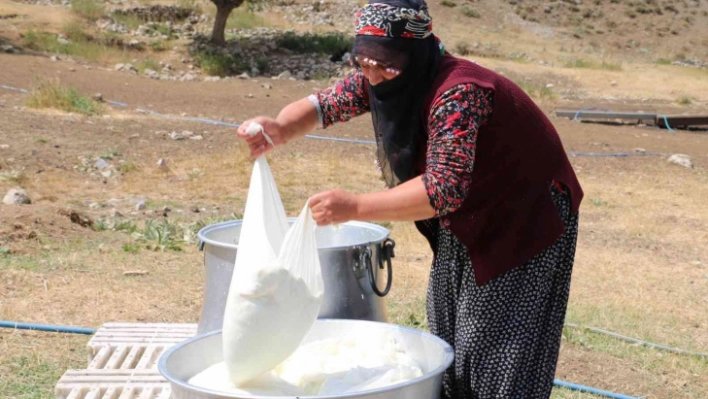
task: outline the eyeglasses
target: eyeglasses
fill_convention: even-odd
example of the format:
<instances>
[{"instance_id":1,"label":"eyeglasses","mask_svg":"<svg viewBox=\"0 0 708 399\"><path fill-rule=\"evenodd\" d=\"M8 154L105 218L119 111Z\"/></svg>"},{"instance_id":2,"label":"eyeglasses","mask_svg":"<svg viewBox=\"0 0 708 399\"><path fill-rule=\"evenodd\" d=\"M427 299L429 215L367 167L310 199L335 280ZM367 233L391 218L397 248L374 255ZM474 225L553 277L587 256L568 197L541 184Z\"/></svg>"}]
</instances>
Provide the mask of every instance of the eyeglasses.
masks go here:
<instances>
[{"instance_id":1,"label":"eyeglasses","mask_svg":"<svg viewBox=\"0 0 708 399\"><path fill-rule=\"evenodd\" d=\"M367 68L376 69L380 72L383 72L396 75L400 75L402 71L399 69L388 66L376 60L366 57L361 57L355 56L353 58L356 65L362 68Z\"/></svg>"}]
</instances>

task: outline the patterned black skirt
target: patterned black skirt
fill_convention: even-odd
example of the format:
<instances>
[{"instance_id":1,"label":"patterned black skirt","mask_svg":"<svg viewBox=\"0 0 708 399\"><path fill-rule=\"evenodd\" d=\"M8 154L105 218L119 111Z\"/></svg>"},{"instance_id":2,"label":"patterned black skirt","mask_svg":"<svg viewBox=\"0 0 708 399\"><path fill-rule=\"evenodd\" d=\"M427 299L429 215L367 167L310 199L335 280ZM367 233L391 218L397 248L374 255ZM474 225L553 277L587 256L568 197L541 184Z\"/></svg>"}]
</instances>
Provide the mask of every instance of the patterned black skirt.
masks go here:
<instances>
[{"instance_id":1,"label":"patterned black skirt","mask_svg":"<svg viewBox=\"0 0 708 399\"><path fill-rule=\"evenodd\" d=\"M476 285L471 261L465 248L449 230L437 227L437 255L433 261L427 297L427 314L431 331L454 347L455 360L444 376L443 397L458 399L514 398L535 399L548 399L551 393L568 299L577 237L578 215L572 213L570 197L552 186L553 199L565 224L565 233L550 247L522 266L511 270L480 287Z\"/></svg>"}]
</instances>

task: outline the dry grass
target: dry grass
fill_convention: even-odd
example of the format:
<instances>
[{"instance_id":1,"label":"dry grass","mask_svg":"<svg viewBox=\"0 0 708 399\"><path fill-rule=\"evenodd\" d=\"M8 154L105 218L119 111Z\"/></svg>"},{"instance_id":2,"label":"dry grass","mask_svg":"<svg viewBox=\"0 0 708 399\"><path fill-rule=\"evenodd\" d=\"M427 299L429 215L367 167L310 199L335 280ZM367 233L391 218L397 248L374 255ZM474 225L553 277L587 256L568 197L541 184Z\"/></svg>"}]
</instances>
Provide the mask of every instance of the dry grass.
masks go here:
<instances>
[{"instance_id":1,"label":"dry grass","mask_svg":"<svg viewBox=\"0 0 708 399\"><path fill-rule=\"evenodd\" d=\"M86 115L93 115L101 113L103 109L102 105L78 93L76 89L62 84L57 81L39 80L32 90L26 104L30 107L37 108L51 108L66 112L74 112Z\"/></svg>"},{"instance_id":2,"label":"dry grass","mask_svg":"<svg viewBox=\"0 0 708 399\"><path fill-rule=\"evenodd\" d=\"M569 151L631 151L635 146L666 153L690 153L697 167L689 171L667 163L664 158L572 159L586 193L567 321L606 329L663 344L704 352L708 351L708 318L706 296L708 289L708 208L704 205L708 194L708 145L705 135L591 125L554 120ZM0 113L0 141L13 143L14 168L27 167L27 185L33 199L54 197L59 204L81 207L84 199L101 200L128 195L148 195L150 211L168 205L179 210L195 203L217 204L223 208L218 214L170 214L172 223L217 220L242 211L252 166L243 145L234 142L231 129L212 130L203 143L176 142L153 135L154 130L195 130L202 127L127 114L89 125L77 117L22 114L7 107L8 113ZM84 232L59 223L38 225L39 240L11 243L22 252L0 254L0 319L97 327L107 321L197 322L202 296L202 255L195 246L184 244L182 252L151 252L122 231ZM534 80L525 88L549 99L566 87L581 90L595 100L607 96L632 99L651 98L673 103L679 95L691 96L695 108L707 101L708 85L704 71L667 65L623 63L620 71L610 62L603 69L599 53L563 49L511 23L501 30L465 30L452 23L438 25L447 44L479 42L480 52L500 54L500 58L475 58L484 65ZM708 394L706 361L638 347L591 333L566 329L557 378L645 398L705 398ZM272 154L269 159L288 213L293 216L313 192L339 187L360 193L381 189L371 147L303 140ZM12 398L52 398L52 385L65 369L84 367L86 337L0 330L0 392ZM390 321L427 329L424 300L431 257L427 244L410 223L392 223L392 237L397 241L393 288L388 300ZM123 176L104 185L72 169L78 154L99 154L110 147L125 157ZM560 65L570 56L596 61L597 68L550 68L503 59L509 54L522 52ZM325 134L370 139L370 121L359 119ZM235 99L221 115L246 117L253 113L274 112L272 103L258 107ZM218 116L221 104L211 98L190 108L172 102L170 112L186 111ZM134 99L161 109L171 96L166 82L159 95ZM25 224L33 227L33 219L47 220L44 202L38 200ZM588 399L595 396L554 389L553 399ZM483 14L485 24L491 27L497 16L488 6L474 4ZM158 172L154 163L161 157L169 159L170 172ZM8 208L0 208L0 230L17 219L6 216ZM457 9L434 5L460 17L468 26L470 20ZM125 277L123 270L148 270L147 276ZM44 168L40 174L35 159L65 168ZM294 84L280 93L293 99L298 88ZM549 95L541 92L549 82L558 82ZM256 90L258 85L248 88L229 86L231 92ZM1 193L16 182L0 180ZM48 31L57 32L66 24L55 22ZM131 79L127 93L139 90ZM20 156L38 150L32 159ZM139 132L138 140L127 138Z\"/></svg>"},{"instance_id":3,"label":"dry grass","mask_svg":"<svg viewBox=\"0 0 708 399\"><path fill-rule=\"evenodd\" d=\"M31 29L26 32L22 38L22 44L26 49L53 54L61 54L78 57L88 61L107 63L113 61L125 59L130 53L124 50L104 44L103 38L95 38L88 35L84 32L84 27L80 22L73 21L64 25L61 30L69 39L68 43L59 40L57 35L48 31Z\"/></svg>"},{"instance_id":4,"label":"dry grass","mask_svg":"<svg viewBox=\"0 0 708 399\"><path fill-rule=\"evenodd\" d=\"M105 16L106 12L105 7L102 2L98 2L93 0L72 0L71 5L72 11L81 17L89 21L95 21Z\"/></svg>"},{"instance_id":5,"label":"dry grass","mask_svg":"<svg viewBox=\"0 0 708 399\"><path fill-rule=\"evenodd\" d=\"M690 262L708 259L708 253L701 243L707 241L708 214L701 204L708 192L705 172L685 171L658 159L603 161L584 159L576 162L587 196L581 221L581 232L568 320L687 349L702 350L708 346L708 335L702 327L708 324L703 293L707 292L705 269ZM32 321L95 327L106 321L142 321L197 322L202 288L201 255L194 246L185 246L182 253L135 250L128 234L106 232L86 238L52 241L55 251L0 258L0 271L4 283L1 319L26 320L31 313ZM565 379L629 394L640 393L650 398L667 397L697 398L708 391L708 386L698 377L708 372L706 361L640 348L587 332L565 330L564 359L575 359L573 364L610 365L604 372L586 380L562 362L558 371L571 373ZM359 193L381 188L371 160L371 148L320 142L295 143L292 147L276 151L269 159L288 213L294 215L311 193L339 186ZM241 144L228 151L199 155L186 153L170 163L174 177L183 177L196 168L204 173L196 179L177 179L147 170L127 175L118 191L139 194L149 192L152 197L164 196L170 200L153 203L149 207L179 206L189 201L228 202L238 208L245 198L251 165ZM407 222L390 225L397 244L393 290L388 300L391 322L427 329L424 299L431 256L424 240ZM51 383L68 363L56 363L50 355L36 359L26 374L17 374L14 367L9 392L25 392L39 378L37 397L48 397ZM10 355L3 354L2 364L20 364L33 356L21 347ZM72 346L58 345L54 353L66 356L70 348L81 352L86 339L75 338ZM641 375L640 385L608 379L620 367L625 378ZM565 390L554 390L553 398L587 398L592 397ZM135 269L148 270L148 276L126 278L121 271ZM687 386L660 385L663 380L683 381ZM63 340L59 335L44 336L46 340ZM60 177L55 184L65 185Z\"/></svg>"},{"instance_id":6,"label":"dry grass","mask_svg":"<svg viewBox=\"0 0 708 399\"><path fill-rule=\"evenodd\" d=\"M475 60L485 67L497 70L503 70L518 75L517 84L525 78L544 79L540 82L544 84L550 81L566 81L568 88L584 93L596 101L601 101L608 97L632 100L649 99L672 103L684 97L690 97L692 104L705 104L708 100L708 81L706 72L697 69L672 66L640 64L624 64L621 71L584 68L545 68L532 64L519 63L509 60L486 58L475 56ZM677 99L677 94L681 92L682 96ZM614 81L616 85L609 85Z\"/></svg>"}]
</instances>

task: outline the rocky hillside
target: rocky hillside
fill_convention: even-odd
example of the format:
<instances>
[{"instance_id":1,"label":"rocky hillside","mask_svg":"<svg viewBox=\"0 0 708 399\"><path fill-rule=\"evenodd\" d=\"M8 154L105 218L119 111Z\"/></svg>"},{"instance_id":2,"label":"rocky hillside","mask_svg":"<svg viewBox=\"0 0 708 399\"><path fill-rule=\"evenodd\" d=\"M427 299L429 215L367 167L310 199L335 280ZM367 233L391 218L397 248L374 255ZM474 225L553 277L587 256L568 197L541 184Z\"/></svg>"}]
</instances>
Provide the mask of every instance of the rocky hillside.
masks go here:
<instances>
[{"instance_id":1,"label":"rocky hillside","mask_svg":"<svg viewBox=\"0 0 708 399\"><path fill-rule=\"evenodd\" d=\"M486 36L503 45L512 45L510 38L520 31L519 37L535 36L543 40L539 42L546 52L558 44L560 51L587 48L589 52L595 51L600 56L613 55L620 61L630 60L653 61L685 61L699 63L708 61L708 0L464 0L435 0L430 3L435 18L446 20L437 27L461 41L460 30L464 31L471 40Z\"/></svg>"}]
</instances>

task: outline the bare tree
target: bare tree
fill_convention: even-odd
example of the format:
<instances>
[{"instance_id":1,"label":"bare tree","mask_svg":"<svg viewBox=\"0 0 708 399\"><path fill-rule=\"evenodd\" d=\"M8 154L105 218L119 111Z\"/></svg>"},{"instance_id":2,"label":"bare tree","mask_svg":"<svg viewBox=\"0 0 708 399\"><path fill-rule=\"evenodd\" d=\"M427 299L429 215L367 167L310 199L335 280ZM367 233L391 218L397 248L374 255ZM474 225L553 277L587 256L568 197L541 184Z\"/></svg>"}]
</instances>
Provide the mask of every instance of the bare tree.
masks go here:
<instances>
[{"instance_id":1,"label":"bare tree","mask_svg":"<svg viewBox=\"0 0 708 399\"><path fill-rule=\"evenodd\" d=\"M212 41L217 44L221 45L225 44L225 32L227 21L231 12L242 4L245 0L210 0L215 4L217 11L215 18L212 35Z\"/></svg>"}]
</instances>

